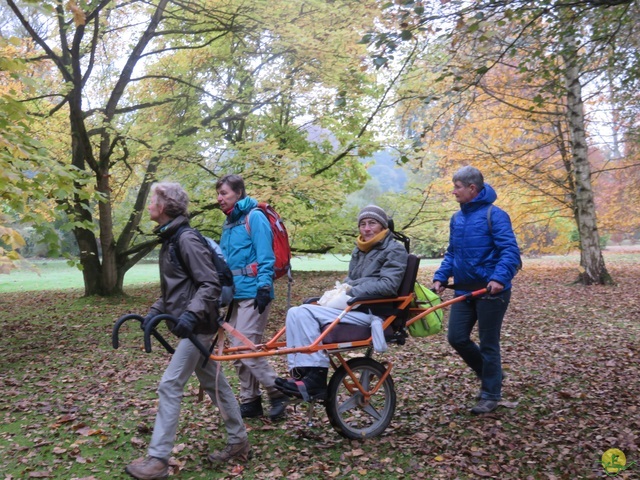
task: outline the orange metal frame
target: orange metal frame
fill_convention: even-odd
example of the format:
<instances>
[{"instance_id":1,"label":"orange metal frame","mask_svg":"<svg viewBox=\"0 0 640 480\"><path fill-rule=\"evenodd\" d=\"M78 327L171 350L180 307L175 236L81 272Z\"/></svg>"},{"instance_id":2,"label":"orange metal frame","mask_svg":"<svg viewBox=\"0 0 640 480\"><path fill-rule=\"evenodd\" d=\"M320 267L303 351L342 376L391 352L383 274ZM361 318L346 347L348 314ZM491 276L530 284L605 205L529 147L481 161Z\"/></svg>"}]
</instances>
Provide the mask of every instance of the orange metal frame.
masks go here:
<instances>
[{"instance_id":1,"label":"orange metal frame","mask_svg":"<svg viewBox=\"0 0 640 480\"><path fill-rule=\"evenodd\" d=\"M363 340L323 344L323 340L337 327L344 316L351 310L360 305L371 305L379 303L398 303L397 309L402 311L408 308L411 316L406 323L407 327L433 312L469 298L475 297L488 293L486 288L459 296L429 308L409 308L415 297L413 292L407 296L361 301L347 306L336 318L332 323L328 325L317 339L309 345L295 348L286 348L286 342L281 340L286 331L286 326L281 329L268 341L262 344L254 344L245 338L243 346L223 348L218 354L212 353L209 358L215 361L227 361L247 358L298 353L309 354L322 350L326 350L328 354L338 359L340 365L344 367L353 383L352 385L347 383L347 376L343 382L346 388L351 392L360 391L364 398L364 402L368 402L370 397L374 395L384 383L393 366L391 362L385 362L386 366L385 372L373 388L367 392L352 371L341 353L342 351L371 346L373 342L371 336ZM383 323L383 329L388 328L396 318L396 315L390 315ZM225 324L225 328L232 336L234 333L233 328ZM332 367L337 370L340 366L331 359Z\"/></svg>"},{"instance_id":2,"label":"orange metal frame","mask_svg":"<svg viewBox=\"0 0 640 480\"><path fill-rule=\"evenodd\" d=\"M485 288L449 300L429 308L411 308L415 295L412 291L409 295L390 298L356 300L349 305L328 325L317 339L309 345L295 348L288 348L282 339L286 332L286 326L281 329L268 341L262 344L254 344L227 323L222 323L222 328L242 341L242 346L224 348L222 339L219 344L219 353L210 352L198 342L194 334L189 337L204 355L205 360L226 361L249 358L297 353L308 354L323 350L329 354L332 367L337 370L341 365L349 375L342 380L345 387L351 393L359 390L365 403L380 389L389 375L393 365L389 362L384 362L385 370L378 382L368 390L365 389L349 366L341 352L361 348L369 348L373 345L371 336L362 340L330 343L323 343L324 339L335 330L346 314L358 306L385 303L394 303L398 311L408 311L410 317L406 323L407 327L433 312L458 302L488 293ZM173 349L155 329L158 322L168 319L176 321L173 316L162 314L155 317L145 328L145 351L151 352L150 334L154 336L169 352L173 354ZM112 337L113 348L119 348L118 333L121 324L134 318L142 324L144 318L135 314L127 314L120 318L114 326ZM383 329L389 328L398 316L390 315L383 321Z\"/></svg>"}]
</instances>

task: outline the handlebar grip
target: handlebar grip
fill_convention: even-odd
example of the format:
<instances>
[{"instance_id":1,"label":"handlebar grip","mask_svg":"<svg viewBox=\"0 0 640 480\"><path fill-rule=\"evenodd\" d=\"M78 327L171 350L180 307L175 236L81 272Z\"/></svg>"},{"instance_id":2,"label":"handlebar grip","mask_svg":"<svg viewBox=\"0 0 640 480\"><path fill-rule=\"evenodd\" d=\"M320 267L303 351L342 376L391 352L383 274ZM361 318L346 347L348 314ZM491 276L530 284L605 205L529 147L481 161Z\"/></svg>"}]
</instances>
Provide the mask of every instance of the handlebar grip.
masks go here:
<instances>
[{"instance_id":1,"label":"handlebar grip","mask_svg":"<svg viewBox=\"0 0 640 480\"><path fill-rule=\"evenodd\" d=\"M145 327L144 338L145 351L150 354L151 350L151 344L150 335L153 334L158 340L170 353L174 353L174 350L166 341L154 328L163 320L170 320L175 323L179 322L177 318L168 314L159 314L149 321ZM188 338L198 349L204 357L203 366L204 367L209 359L210 353L204 345L198 341L195 334L190 334Z\"/></svg>"},{"instance_id":2,"label":"handlebar grip","mask_svg":"<svg viewBox=\"0 0 640 480\"><path fill-rule=\"evenodd\" d=\"M145 352L148 353L152 352L151 345L150 335L153 334L155 338L159 340L162 345L171 353L173 353L173 348L170 347L166 341L154 328L163 320L170 320L177 323L177 318L171 315L165 314L160 314L152 318L146 325L144 331L144 340Z\"/></svg>"},{"instance_id":3,"label":"handlebar grip","mask_svg":"<svg viewBox=\"0 0 640 480\"><path fill-rule=\"evenodd\" d=\"M138 320L141 324L145 320L142 316L135 314L126 314L118 319L114 325L112 333L112 345L114 349L119 349L119 336L118 338L120 328L125 322L129 320L134 319Z\"/></svg>"}]
</instances>

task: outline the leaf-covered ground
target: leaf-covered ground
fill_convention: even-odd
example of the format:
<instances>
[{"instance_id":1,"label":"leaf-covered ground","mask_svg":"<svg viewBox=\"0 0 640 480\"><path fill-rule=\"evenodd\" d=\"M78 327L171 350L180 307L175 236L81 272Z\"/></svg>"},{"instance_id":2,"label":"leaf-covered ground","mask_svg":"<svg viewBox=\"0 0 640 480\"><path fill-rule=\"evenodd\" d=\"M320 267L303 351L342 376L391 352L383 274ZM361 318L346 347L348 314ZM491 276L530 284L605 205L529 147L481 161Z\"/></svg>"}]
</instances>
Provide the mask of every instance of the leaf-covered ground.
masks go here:
<instances>
[{"instance_id":1,"label":"leaf-covered ground","mask_svg":"<svg viewBox=\"0 0 640 480\"><path fill-rule=\"evenodd\" d=\"M345 440L332 429L323 408L316 406L313 427L307 426L306 409L290 406L287 422L272 424L264 418L247 421L255 457L246 465L209 469L205 454L224 445L225 436L215 409L208 400L198 402L198 383L190 382L184 401L179 433L171 462L173 473L181 478L327 479L394 478L463 479L481 478L520 479L567 479L607 477L600 460L604 451L616 447L626 454L628 469L617 474L617 478L640 478L640 253L606 252L605 260L618 285L611 287L573 285L577 273L574 261L528 260L515 281L514 293L503 330L504 388L505 405L489 416L472 416L468 411L479 388L476 380L449 347L443 334L425 339L411 339L402 347L394 346L378 360L392 361L398 404L390 427L377 438L361 441ZM155 285L132 289L128 297L115 300L83 299L77 291L33 292L0 296L0 473L5 480L36 478L77 479L107 479L128 478L122 469L128 462L144 454L154 420L156 401L155 388L169 357L156 342L152 354L143 353L141 331L132 324L121 332L121 348L111 349L111 331L114 321L125 312L145 312L158 290ZM293 291L293 304L331 287L338 273L297 273ZM278 281L278 299L272 313L272 330L281 325L286 307L286 281ZM284 357L269 357L280 374L286 371ZM433 271L422 269L419 276L427 283ZM222 366L234 383L236 379L230 364Z\"/></svg>"}]
</instances>

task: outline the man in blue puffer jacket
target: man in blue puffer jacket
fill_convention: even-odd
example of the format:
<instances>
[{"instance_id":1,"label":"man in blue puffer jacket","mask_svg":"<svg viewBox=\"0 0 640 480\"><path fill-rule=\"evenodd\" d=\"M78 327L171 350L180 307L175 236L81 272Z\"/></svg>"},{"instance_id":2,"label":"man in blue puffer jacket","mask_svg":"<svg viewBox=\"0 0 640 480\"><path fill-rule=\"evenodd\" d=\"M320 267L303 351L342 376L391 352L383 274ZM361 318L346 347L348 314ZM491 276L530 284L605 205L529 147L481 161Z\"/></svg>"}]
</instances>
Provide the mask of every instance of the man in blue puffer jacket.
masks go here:
<instances>
[{"instance_id":1,"label":"man in blue puffer jacket","mask_svg":"<svg viewBox=\"0 0 640 480\"><path fill-rule=\"evenodd\" d=\"M502 323L511 297L511 282L520 266L520 253L508 214L492 204L498 198L495 190L484 182L481 172L474 167L466 166L457 171L453 177L454 188L453 193L460 205L460 210L451 217L449 244L442 263L434 275L433 287L437 293L441 294L450 277L454 277L456 296L486 287L489 291L488 295L452 304L448 327L448 341L482 382L478 402L470 411L475 414L488 413L496 409L501 398L501 390L503 377L500 352L500 334ZM479 345L471 340L471 331L478 322Z\"/></svg>"}]
</instances>

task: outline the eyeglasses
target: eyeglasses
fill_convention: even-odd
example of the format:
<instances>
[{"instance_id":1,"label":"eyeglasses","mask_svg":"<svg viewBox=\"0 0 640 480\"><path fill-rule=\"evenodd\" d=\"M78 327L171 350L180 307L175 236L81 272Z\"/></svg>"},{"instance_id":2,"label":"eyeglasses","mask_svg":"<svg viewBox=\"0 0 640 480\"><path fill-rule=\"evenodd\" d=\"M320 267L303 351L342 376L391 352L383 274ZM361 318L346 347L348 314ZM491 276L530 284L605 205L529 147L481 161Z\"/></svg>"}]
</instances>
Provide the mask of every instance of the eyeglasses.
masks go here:
<instances>
[{"instance_id":1,"label":"eyeglasses","mask_svg":"<svg viewBox=\"0 0 640 480\"><path fill-rule=\"evenodd\" d=\"M380 225L380 223L374 220L369 220L371 221L363 221L359 223L359 228L363 228L368 227L372 228L376 226Z\"/></svg>"}]
</instances>

